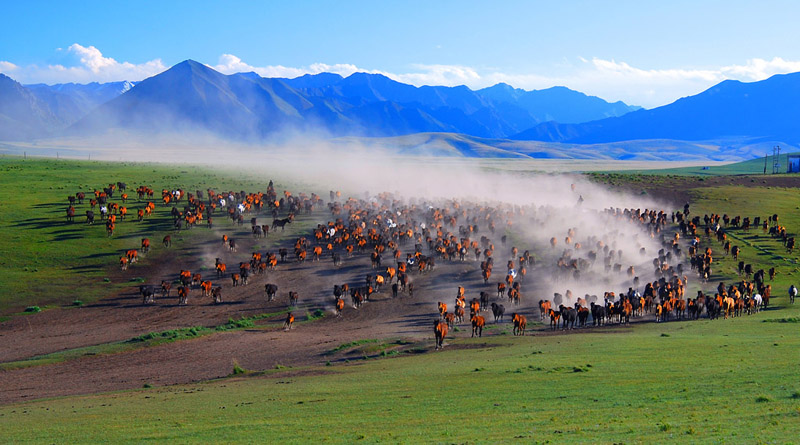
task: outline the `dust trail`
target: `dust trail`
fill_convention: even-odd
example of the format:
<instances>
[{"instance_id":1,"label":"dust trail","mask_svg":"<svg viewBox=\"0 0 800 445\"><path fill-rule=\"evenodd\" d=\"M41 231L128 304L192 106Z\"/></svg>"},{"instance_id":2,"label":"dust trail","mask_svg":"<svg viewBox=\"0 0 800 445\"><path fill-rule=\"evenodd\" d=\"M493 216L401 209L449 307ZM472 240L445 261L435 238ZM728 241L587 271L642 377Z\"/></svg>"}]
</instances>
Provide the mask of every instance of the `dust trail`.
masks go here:
<instances>
[{"instance_id":1,"label":"dust trail","mask_svg":"<svg viewBox=\"0 0 800 445\"><path fill-rule=\"evenodd\" d=\"M324 197L331 191L342 191L341 202L351 197L363 201L363 206L385 205L384 217L407 208L417 209L406 217L397 216L395 224L407 224L418 233L434 225L429 209L470 209L458 218L457 224L444 230L459 236L459 227L486 215L485 208L495 209L495 232L489 232L486 224L478 223L479 231L472 234L475 238L488 237L496 249L494 279L485 286L481 281L479 263L472 254L469 267L482 290L506 276L506 262L511 259L519 269L519 259L510 257L513 246L520 252L530 251L536 262L524 280L523 294L529 302L550 298L557 293L564 295L563 303L572 304L579 297L610 292L621 293L634 286L641 292L643 285L657 277L654 261L662 247L661 233L652 233L652 228L623 214L623 209L667 211L675 210L644 195L625 194L590 182L580 175L520 172L509 159L507 169L495 161L489 169L485 163L459 158L431 158L400 156L383 147L328 141L323 134L283 134L270 144L233 143L204 134L187 132L179 137L163 134L120 138L118 134L94 141L86 149L97 153L95 158L204 165L220 173L247 176L308 189ZM385 191L391 194L390 202L380 198ZM217 255L203 252L210 259Z\"/></svg>"}]
</instances>

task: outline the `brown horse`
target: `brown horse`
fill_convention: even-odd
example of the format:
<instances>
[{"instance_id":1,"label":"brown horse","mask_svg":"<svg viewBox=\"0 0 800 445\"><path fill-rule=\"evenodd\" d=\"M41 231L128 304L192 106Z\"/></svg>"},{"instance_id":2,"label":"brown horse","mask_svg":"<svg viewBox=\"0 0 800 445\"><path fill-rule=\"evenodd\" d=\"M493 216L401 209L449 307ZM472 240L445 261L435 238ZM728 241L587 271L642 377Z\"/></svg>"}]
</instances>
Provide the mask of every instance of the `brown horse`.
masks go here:
<instances>
[{"instance_id":1,"label":"brown horse","mask_svg":"<svg viewBox=\"0 0 800 445\"><path fill-rule=\"evenodd\" d=\"M443 342L448 333L448 327L446 323L441 320L434 320L435 345L435 350L443 348Z\"/></svg>"},{"instance_id":2,"label":"brown horse","mask_svg":"<svg viewBox=\"0 0 800 445\"><path fill-rule=\"evenodd\" d=\"M512 316L512 321L514 325L513 331L513 335L518 336L516 335L523 336L526 328L527 322L526 317L515 312Z\"/></svg>"},{"instance_id":3,"label":"brown horse","mask_svg":"<svg viewBox=\"0 0 800 445\"><path fill-rule=\"evenodd\" d=\"M287 315L284 325L284 329L285 331L289 331L291 329L295 319L294 315L290 312Z\"/></svg>"},{"instance_id":4,"label":"brown horse","mask_svg":"<svg viewBox=\"0 0 800 445\"><path fill-rule=\"evenodd\" d=\"M482 330L485 325L485 317L477 315L472 315L471 319L472 327L472 336L473 338L477 331L479 337L482 337Z\"/></svg>"},{"instance_id":5,"label":"brown horse","mask_svg":"<svg viewBox=\"0 0 800 445\"><path fill-rule=\"evenodd\" d=\"M547 315L549 315L549 313L551 309L551 302L548 300L540 300L539 302L540 316L540 320L544 320Z\"/></svg>"}]
</instances>

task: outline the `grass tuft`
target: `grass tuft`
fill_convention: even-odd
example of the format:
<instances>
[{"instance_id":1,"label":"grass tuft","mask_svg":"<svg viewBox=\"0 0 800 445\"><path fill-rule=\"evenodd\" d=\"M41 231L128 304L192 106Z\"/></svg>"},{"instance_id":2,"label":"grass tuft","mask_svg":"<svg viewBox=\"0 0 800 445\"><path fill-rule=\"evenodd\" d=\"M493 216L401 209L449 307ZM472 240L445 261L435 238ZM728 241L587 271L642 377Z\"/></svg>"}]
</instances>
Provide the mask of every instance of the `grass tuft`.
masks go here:
<instances>
[{"instance_id":1,"label":"grass tuft","mask_svg":"<svg viewBox=\"0 0 800 445\"><path fill-rule=\"evenodd\" d=\"M241 375L247 373L245 369L240 366L237 360L233 359L233 368L231 376L232 375Z\"/></svg>"},{"instance_id":2,"label":"grass tuft","mask_svg":"<svg viewBox=\"0 0 800 445\"><path fill-rule=\"evenodd\" d=\"M309 312L306 313L307 321L313 321L322 318L325 314L323 310L321 309L316 309L313 313Z\"/></svg>"},{"instance_id":3,"label":"grass tuft","mask_svg":"<svg viewBox=\"0 0 800 445\"><path fill-rule=\"evenodd\" d=\"M767 319L761 321L763 322L768 323L800 323L800 317L788 317L786 318Z\"/></svg>"},{"instance_id":4,"label":"grass tuft","mask_svg":"<svg viewBox=\"0 0 800 445\"><path fill-rule=\"evenodd\" d=\"M230 330L234 329L247 328L255 326L254 320L247 318L243 318L236 320L229 318L228 322L224 325L217 326L215 331L223 331Z\"/></svg>"},{"instance_id":5,"label":"grass tuft","mask_svg":"<svg viewBox=\"0 0 800 445\"><path fill-rule=\"evenodd\" d=\"M325 353L325 355L332 355L338 352L358 346L370 343L376 343L380 340L376 339L360 339L362 340L351 341L353 342L344 343L333 349Z\"/></svg>"}]
</instances>

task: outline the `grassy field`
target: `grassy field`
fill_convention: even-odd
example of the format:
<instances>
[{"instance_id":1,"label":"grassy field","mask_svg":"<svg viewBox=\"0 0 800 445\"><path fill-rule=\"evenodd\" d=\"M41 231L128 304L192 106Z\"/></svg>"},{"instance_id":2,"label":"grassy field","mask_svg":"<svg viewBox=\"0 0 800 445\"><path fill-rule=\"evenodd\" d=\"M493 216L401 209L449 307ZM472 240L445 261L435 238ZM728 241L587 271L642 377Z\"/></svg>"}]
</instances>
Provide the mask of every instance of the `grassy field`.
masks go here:
<instances>
[{"instance_id":1,"label":"grassy field","mask_svg":"<svg viewBox=\"0 0 800 445\"><path fill-rule=\"evenodd\" d=\"M649 175L665 175L696 176L700 177L709 176L734 175L761 175L765 173L772 175L773 167L773 159L771 153L767 159L765 165L765 158L761 158L740 162L723 164L713 163L709 165L700 165L672 168L665 168L655 165L642 170L635 167L618 171L630 174L635 173L641 173ZM795 152L793 153L784 153L779 156L780 166L779 174L786 174L788 163L788 155L800 155L800 153Z\"/></svg>"},{"instance_id":2,"label":"grassy field","mask_svg":"<svg viewBox=\"0 0 800 445\"><path fill-rule=\"evenodd\" d=\"M166 441L211 442L477 442L531 442L638 443L653 442L790 443L800 436L800 381L796 378L800 359L798 306L733 320L651 324L596 334L458 339L441 352L313 369L289 369L258 376L238 377L194 385L147 389L131 392L66 398L0 407L0 436L10 441L60 441L74 443ZM788 323L764 323L773 318L795 319ZM479 345L481 349L456 349L465 345Z\"/></svg>"},{"instance_id":3,"label":"grassy field","mask_svg":"<svg viewBox=\"0 0 800 445\"><path fill-rule=\"evenodd\" d=\"M184 232L173 233L169 208L160 203L161 189L183 188L189 192L211 188L218 190L265 190L269 179L230 171L215 171L193 166L174 166L140 163L120 163L10 157L2 156L0 162L0 272L0 315L20 311L29 306L71 306L76 300L87 304L130 284L107 279L110 266L114 266L127 249L139 249L141 238L150 237L154 252L161 248L160 242L164 235L171 234L176 249L184 248ZM117 182L127 183L130 197L128 203L129 219L118 222L114 237L108 238L97 208L95 225L85 225L85 211L91 209L88 200L95 190ZM143 208L147 201L137 201L135 190L138 185L147 185L154 188L156 208L152 217L136 223L136 209ZM83 205L76 205L75 223L66 222L67 197L81 191L88 196ZM195 229L192 233L193 242L210 242L215 232ZM228 228L233 225L220 213L214 218L218 226ZM135 267L129 274L135 279ZM110 201L122 204L118 198Z\"/></svg>"},{"instance_id":4,"label":"grassy field","mask_svg":"<svg viewBox=\"0 0 800 445\"><path fill-rule=\"evenodd\" d=\"M741 259L760 268L777 267L771 310L731 320L654 323L561 335L493 336L480 339L452 338L443 352L414 347L389 359L369 359L317 368L279 369L262 373L245 373L206 383L30 402L0 407L0 440L4 442L128 443L133 442L386 442L665 443L794 443L800 435L800 303L789 308L786 293L789 283L800 284L799 252L788 254L781 244L758 229L727 231L732 243L743 248ZM73 299L92 300L126 284L102 281L121 249L137 247L139 238L170 229L166 208L146 223L119 223L119 234L108 240L102 226L68 225L62 221L67 195L122 180L134 188L145 177L154 188L181 186L190 190L217 187L251 190L265 186L257 177L232 180L223 173L191 167L170 167L154 165L0 158L0 191L0 309L10 311L34 304L70 305ZM795 189L729 185L706 187L698 180L690 191L693 215L711 212L763 218L775 212L792 233L800 226L800 210ZM735 260L722 255L717 242L713 282L737 280ZM367 355L391 349L385 338L338 346L335 352L357 348ZM139 340L155 343L214 333L207 327L193 332L178 331ZM620 184L647 181L646 176L619 173L612 179ZM131 346L127 342L99 346L95 353L113 353ZM46 362L71 359L54 354L36 359ZM669 185L670 176L653 179ZM690 275L690 286L697 286L697 279Z\"/></svg>"}]
</instances>

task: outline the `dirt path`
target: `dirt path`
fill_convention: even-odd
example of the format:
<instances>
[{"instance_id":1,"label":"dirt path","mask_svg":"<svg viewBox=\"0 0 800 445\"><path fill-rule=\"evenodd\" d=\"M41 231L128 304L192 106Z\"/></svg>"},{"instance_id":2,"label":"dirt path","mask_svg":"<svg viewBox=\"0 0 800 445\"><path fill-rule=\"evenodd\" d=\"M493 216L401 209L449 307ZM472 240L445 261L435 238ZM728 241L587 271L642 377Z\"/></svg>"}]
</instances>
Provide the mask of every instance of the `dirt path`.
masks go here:
<instances>
[{"instance_id":1,"label":"dirt path","mask_svg":"<svg viewBox=\"0 0 800 445\"><path fill-rule=\"evenodd\" d=\"M287 308L289 289L300 293L300 305L294 311L300 321L290 333L280 329L283 314L258 323L268 327L210 334L203 337L107 355L90 355L59 363L5 371L0 371L0 404L48 397L138 388L145 384L166 385L191 382L226 376L232 372L234 360L248 370L267 370L282 366L322 365L332 357L324 354L342 344L358 340L400 338L412 341L432 341L431 324L436 315L436 301L453 304L457 286L466 286L468 299L475 298L482 289L495 295L494 282L483 284L478 261L440 262L434 271L423 275L413 272L409 274L415 289L413 298L404 293L394 300L387 285L357 311L348 301L342 317L333 316L333 284L362 285L367 274L374 273L367 253L344 258L343 266L335 269L331 260L279 263L277 270L264 276L254 275L247 286L232 287L228 278L212 281L223 285L224 305L211 305L209 299L200 299L199 290L191 291L188 306L178 307L174 289L170 298L158 300L156 305L143 306L136 285L87 307L50 310L36 314L14 317L0 330L0 362L14 361L69 349L127 340L141 334L192 326L212 327L223 324L229 319L283 311ZM135 275L145 277L148 283L159 283L163 279L173 280L179 270L213 266L213 259L167 251L161 257L150 261L151 266L137 265ZM250 248L257 242L241 235L239 253L229 252L220 245L201 246L200 250L211 250L230 266L249 259ZM266 302L264 286L268 281L279 285L278 298L273 302ZM307 313L319 309L325 310L325 317L308 323L303 322ZM467 319L457 337L470 334ZM533 301L523 312L534 315ZM114 272L114 280L125 280L121 272ZM166 273L162 264L170 264Z\"/></svg>"}]
</instances>

